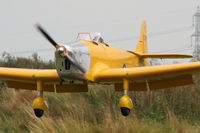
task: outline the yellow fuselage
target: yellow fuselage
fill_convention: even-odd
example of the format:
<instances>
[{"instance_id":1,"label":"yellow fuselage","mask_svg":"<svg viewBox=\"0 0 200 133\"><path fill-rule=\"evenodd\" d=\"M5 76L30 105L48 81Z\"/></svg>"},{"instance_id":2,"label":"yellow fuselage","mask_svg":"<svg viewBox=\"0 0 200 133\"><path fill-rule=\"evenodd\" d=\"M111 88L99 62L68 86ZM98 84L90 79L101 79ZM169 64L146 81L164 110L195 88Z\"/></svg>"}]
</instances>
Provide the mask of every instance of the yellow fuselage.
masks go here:
<instances>
[{"instance_id":1,"label":"yellow fuselage","mask_svg":"<svg viewBox=\"0 0 200 133\"><path fill-rule=\"evenodd\" d=\"M94 41L99 45L97 45L90 41L85 40L81 40L79 41L83 43L88 47L90 54L90 68L88 72L86 74L87 79L91 80L90 79L94 76L91 74L96 74L94 73L99 71L97 70L103 70L103 68L123 68L124 64L126 67L127 68L134 67L138 67L139 65L139 58L135 55L125 50L120 49L112 46L111 45L105 46L107 45Z\"/></svg>"}]
</instances>

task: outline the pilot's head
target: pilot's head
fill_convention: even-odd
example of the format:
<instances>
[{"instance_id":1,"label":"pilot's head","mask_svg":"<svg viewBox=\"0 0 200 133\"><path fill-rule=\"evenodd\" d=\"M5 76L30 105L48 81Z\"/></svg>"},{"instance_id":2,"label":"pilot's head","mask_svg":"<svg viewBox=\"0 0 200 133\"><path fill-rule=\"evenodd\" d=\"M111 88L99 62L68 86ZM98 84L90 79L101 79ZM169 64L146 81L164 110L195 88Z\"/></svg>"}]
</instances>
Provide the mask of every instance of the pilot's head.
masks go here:
<instances>
[{"instance_id":1,"label":"pilot's head","mask_svg":"<svg viewBox=\"0 0 200 133\"><path fill-rule=\"evenodd\" d=\"M103 38L101 36L97 35L96 35L93 40L97 41L101 43L103 43Z\"/></svg>"}]
</instances>

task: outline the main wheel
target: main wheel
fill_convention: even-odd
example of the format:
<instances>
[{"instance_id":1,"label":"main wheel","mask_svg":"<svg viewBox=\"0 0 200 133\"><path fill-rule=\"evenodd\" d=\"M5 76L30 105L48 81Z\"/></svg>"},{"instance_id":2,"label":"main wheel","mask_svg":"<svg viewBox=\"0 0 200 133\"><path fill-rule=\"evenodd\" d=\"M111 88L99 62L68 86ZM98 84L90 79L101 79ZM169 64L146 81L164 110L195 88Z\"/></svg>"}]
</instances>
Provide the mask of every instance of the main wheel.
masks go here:
<instances>
[{"instance_id":1,"label":"main wheel","mask_svg":"<svg viewBox=\"0 0 200 133\"><path fill-rule=\"evenodd\" d=\"M123 116L128 116L130 112L130 109L129 109L125 107L121 107L120 110L121 108L121 112Z\"/></svg>"},{"instance_id":2,"label":"main wheel","mask_svg":"<svg viewBox=\"0 0 200 133\"><path fill-rule=\"evenodd\" d=\"M38 109L34 109L35 116L39 118L43 116L44 110Z\"/></svg>"}]
</instances>

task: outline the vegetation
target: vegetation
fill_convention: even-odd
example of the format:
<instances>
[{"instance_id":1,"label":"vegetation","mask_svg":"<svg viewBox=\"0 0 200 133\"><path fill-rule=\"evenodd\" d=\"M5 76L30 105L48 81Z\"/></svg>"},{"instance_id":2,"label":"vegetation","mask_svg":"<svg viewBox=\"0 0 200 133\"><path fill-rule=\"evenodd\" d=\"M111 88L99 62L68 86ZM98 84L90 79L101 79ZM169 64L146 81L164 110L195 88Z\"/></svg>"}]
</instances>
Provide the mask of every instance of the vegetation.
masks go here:
<instances>
[{"instance_id":1,"label":"vegetation","mask_svg":"<svg viewBox=\"0 0 200 133\"><path fill-rule=\"evenodd\" d=\"M47 68L51 69L55 68L54 62L50 60L49 62L45 62L41 60L37 53L33 53L32 56L32 57L27 58L19 57L15 57L10 55L9 53L5 52L2 55L2 59L0 61L0 66L3 67L8 67L25 68L34 68L39 69L37 68L43 69Z\"/></svg>"},{"instance_id":2,"label":"vegetation","mask_svg":"<svg viewBox=\"0 0 200 133\"><path fill-rule=\"evenodd\" d=\"M0 132L23 133L23 132L40 133L48 132L57 133L74 133L80 132L83 133L105 132L112 133L126 133L124 132L136 133L200 133L200 91L198 87L193 85L189 86L172 88L165 90L154 91L149 93L145 92L130 92L130 95L133 101L134 108L128 117L123 117L118 107L119 99L123 94L119 92L115 92L112 85L89 85L89 93L68 93L62 94L45 92L45 98L49 105L49 109L42 118L36 118L33 113L32 106L33 99L36 97L36 92L23 90L4 88L6 87L1 87L0 92ZM36 54L31 58L20 58L12 57L7 53L0 62L1 66L16 67L41 68L54 68L52 60L47 63L42 61ZM29 63L35 64L33 66Z\"/></svg>"}]
</instances>

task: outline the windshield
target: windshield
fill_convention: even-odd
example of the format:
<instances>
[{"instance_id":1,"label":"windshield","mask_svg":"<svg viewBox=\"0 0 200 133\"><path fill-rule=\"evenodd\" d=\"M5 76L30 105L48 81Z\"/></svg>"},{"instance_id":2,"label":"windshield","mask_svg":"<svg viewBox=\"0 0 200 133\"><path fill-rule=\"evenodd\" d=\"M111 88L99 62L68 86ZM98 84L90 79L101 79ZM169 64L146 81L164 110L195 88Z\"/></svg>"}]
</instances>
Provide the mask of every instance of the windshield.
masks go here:
<instances>
[{"instance_id":1,"label":"windshield","mask_svg":"<svg viewBox=\"0 0 200 133\"><path fill-rule=\"evenodd\" d=\"M90 32L92 33L86 32L88 33L78 33L77 40L82 40L80 39L91 41L93 40L98 42L103 43L104 41L102 35L98 32Z\"/></svg>"}]
</instances>

